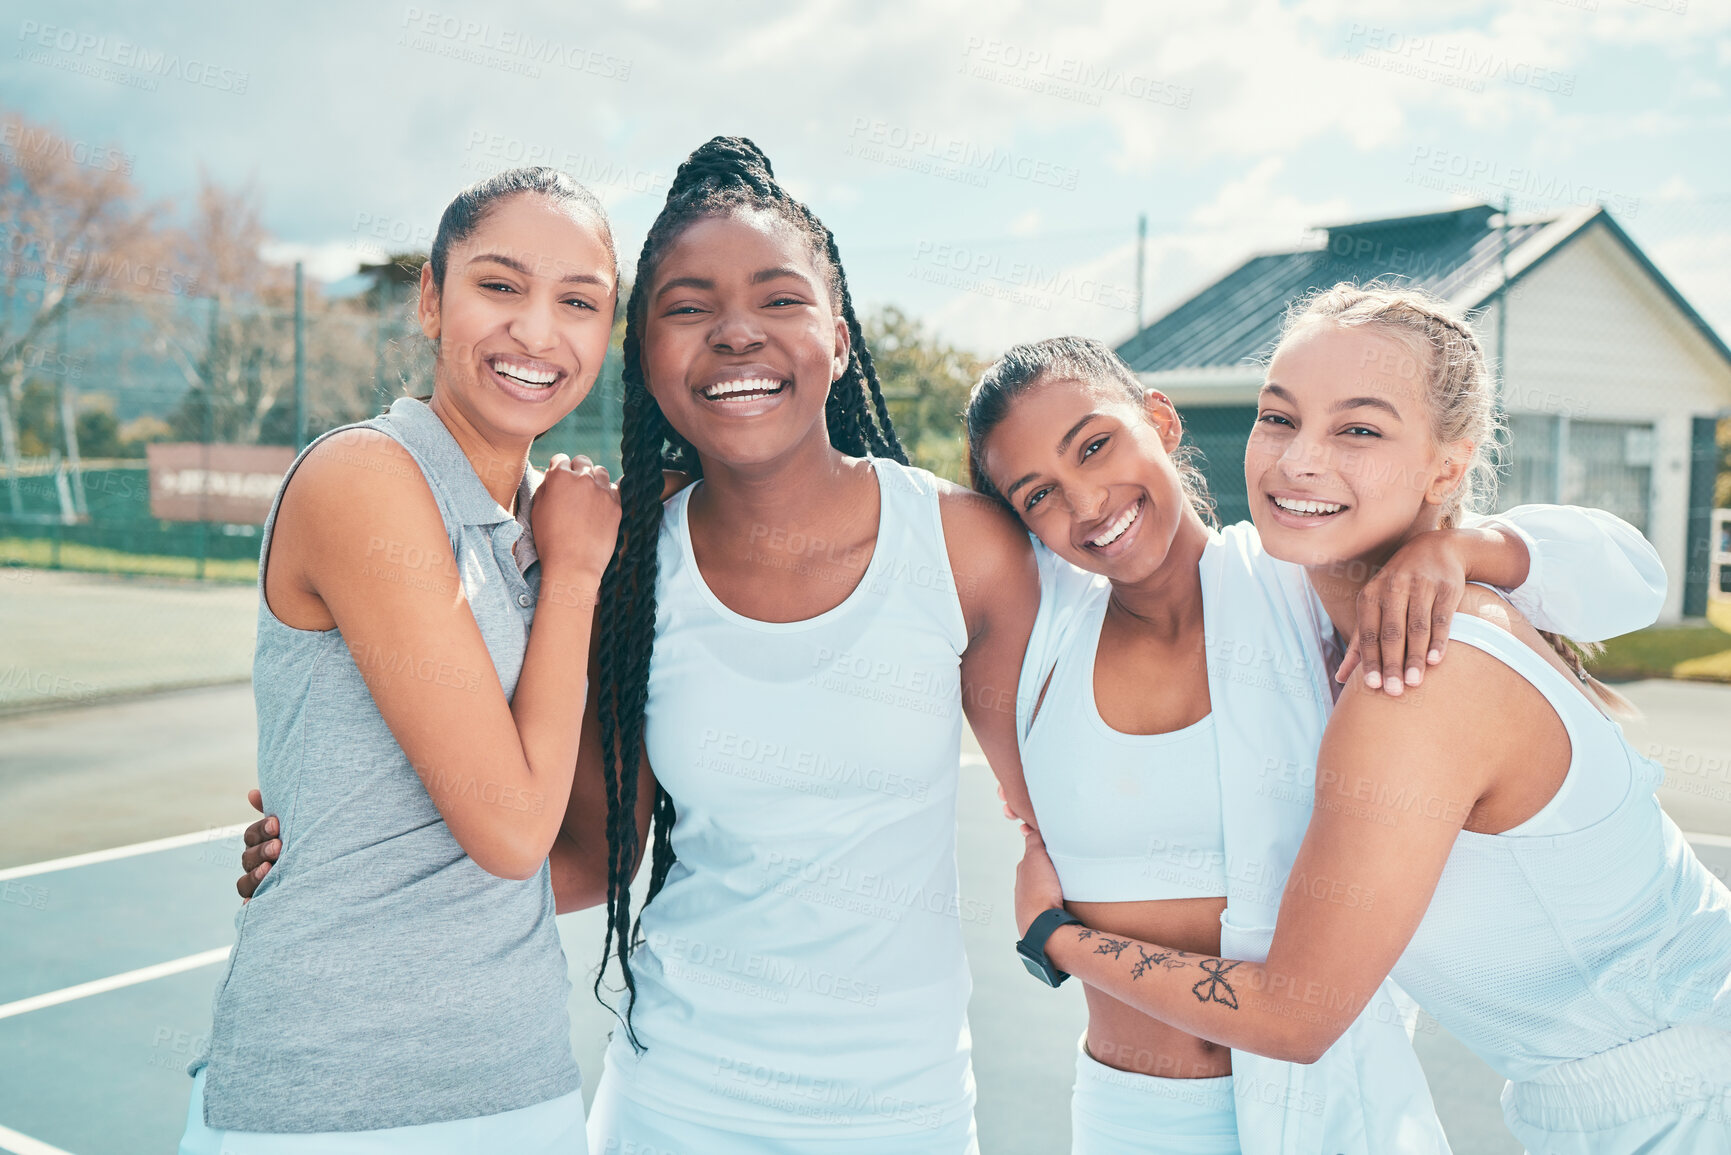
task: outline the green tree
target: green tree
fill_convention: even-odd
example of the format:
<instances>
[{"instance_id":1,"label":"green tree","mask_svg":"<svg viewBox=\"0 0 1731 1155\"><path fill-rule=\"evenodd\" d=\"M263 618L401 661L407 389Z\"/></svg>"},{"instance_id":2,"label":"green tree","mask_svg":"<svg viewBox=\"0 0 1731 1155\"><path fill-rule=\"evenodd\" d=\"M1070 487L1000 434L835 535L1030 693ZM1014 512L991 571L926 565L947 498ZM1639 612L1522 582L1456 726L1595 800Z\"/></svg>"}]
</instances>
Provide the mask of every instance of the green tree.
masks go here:
<instances>
[{"instance_id":1,"label":"green tree","mask_svg":"<svg viewBox=\"0 0 1731 1155\"><path fill-rule=\"evenodd\" d=\"M52 382L33 377L24 382L16 401L16 414L18 445L23 457L46 457L56 448L63 447L60 435L56 387Z\"/></svg>"},{"instance_id":2,"label":"green tree","mask_svg":"<svg viewBox=\"0 0 1731 1155\"><path fill-rule=\"evenodd\" d=\"M126 453L120 437L120 427L109 398L100 398L97 403L82 408L75 418L76 437L81 457L87 460L118 458Z\"/></svg>"},{"instance_id":3,"label":"green tree","mask_svg":"<svg viewBox=\"0 0 1731 1155\"><path fill-rule=\"evenodd\" d=\"M987 364L973 355L945 343L895 306L887 306L864 319L862 325L898 433L914 463L950 480L966 483L966 449L962 416L970 389Z\"/></svg>"}]
</instances>

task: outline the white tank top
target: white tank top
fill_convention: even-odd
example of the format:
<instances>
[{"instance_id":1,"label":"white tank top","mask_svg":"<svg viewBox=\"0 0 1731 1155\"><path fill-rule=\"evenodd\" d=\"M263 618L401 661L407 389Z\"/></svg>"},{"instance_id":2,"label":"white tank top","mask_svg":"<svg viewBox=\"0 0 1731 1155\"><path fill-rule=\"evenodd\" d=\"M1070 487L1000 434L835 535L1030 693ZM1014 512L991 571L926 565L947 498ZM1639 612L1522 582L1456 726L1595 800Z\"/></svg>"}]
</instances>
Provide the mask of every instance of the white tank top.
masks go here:
<instances>
[{"instance_id":1,"label":"white tank top","mask_svg":"<svg viewBox=\"0 0 1731 1155\"><path fill-rule=\"evenodd\" d=\"M625 1095L670 1115L768 1137L806 1139L837 1133L892 1136L884 1150L922 1151L917 1140L971 1114L973 1100L966 1009L971 987L959 920L981 912L957 894L956 805L961 727L960 658L968 637L946 552L936 487L930 473L874 459L881 498L880 531L860 584L837 607L806 621L768 624L729 610L707 586L694 560L686 515L693 486L669 499L659 542L656 633L648 690L646 744L651 766L677 809L671 840L678 859L659 894L642 912L643 945L634 956L637 995L633 1026L648 1050L639 1056L616 1029L607 1060ZM838 561L813 542L814 574Z\"/></svg>"},{"instance_id":2,"label":"white tank top","mask_svg":"<svg viewBox=\"0 0 1731 1155\"><path fill-rule=\"evenodd\" d=\"M1110 583L1101 577L1077 592L1074 624L1061 642L1042 701L1021 746L1023 769L1044 840L1068 900L1098 902L1225 897L1226 887L1219 765L1213 714L1185 728L1165 734L1131 735L1114 730L1100 717L1094 692L1097 647L1110 595Z\"/></svg>"},{"instance_id":3,"label":"white tank top","mask_svg":"<svg viewBox=\"0 0 1731 1155\"><path fill-rule=\"evenodd\" d=\"M1568 679L1518 638L1474 615L1454 615L1450 640L1472 646L1502 661L1541 692L1562 721L1571 745L1571 762L1559 794L1530 820L1503 834L1459 833L1429 908L1391 976L1450 1031L1499 1073L1516 1082L1677 1025L1696 1023L1731 1030L1731 892L1701 864L1654 796L1664 771L1630 747L1619 725L1600 713Z\"/></svg>"}]
</instances>

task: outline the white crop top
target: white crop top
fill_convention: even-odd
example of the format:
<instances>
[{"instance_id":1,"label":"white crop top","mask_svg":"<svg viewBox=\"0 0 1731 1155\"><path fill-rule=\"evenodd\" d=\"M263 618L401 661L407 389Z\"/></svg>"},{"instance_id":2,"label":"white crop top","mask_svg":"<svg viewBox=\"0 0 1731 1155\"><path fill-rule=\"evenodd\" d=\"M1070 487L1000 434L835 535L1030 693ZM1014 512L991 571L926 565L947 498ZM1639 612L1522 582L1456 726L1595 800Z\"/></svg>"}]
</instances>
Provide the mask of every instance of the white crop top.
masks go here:
<instances>
[{"instance_id":1,"label":"white crop top","mask_svg":"<svg viewBox=\"0 0 1731 1155\"><path fill-rule=\"evenodd\" d=\"M1111 729L1099 714L1093 688L1097 647L1110 594L1110 584L1099 578L1082 593L1090 602L1077 611L1073 628L1060 645L1043 700L1022 744L1022 764L1041 832L1067 900L1107 902L1224 897L1226 890L1219 765L1213 714L1170 734L1130 735Z\"/></svg>"}]
</instances>

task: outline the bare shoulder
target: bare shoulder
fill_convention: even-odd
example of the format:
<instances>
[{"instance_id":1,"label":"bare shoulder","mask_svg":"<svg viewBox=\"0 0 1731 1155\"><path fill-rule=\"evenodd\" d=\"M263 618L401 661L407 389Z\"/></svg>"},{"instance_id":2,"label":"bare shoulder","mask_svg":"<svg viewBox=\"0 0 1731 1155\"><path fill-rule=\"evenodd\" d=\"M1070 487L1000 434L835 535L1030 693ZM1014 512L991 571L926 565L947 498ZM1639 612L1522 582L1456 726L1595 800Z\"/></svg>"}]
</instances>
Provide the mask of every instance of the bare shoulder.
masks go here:
<instances>
[{"instance_id":1,"label":"bare shoulder","mask_svg":"<svg viewBox=\"0 0 1731 1155\"><path fill-rule=\"evenodd\" d=\"M1383 774L1399 775L1404 764L1445 761L1460 765L1481 789L1500 768L1536 755L1546 729L1535 722L1542 716L1553 716L1542 694L1520 673L1495 656L1461 639L1458 633L1452 637L1443 662L1426 670L1422 684L1394 697L1351 678L1331 717L1325 743ZM1482 619L1546 653L1550 648L1509 604L1490 591L1471 586L1456 613Z\"/></svg>"},{"instance_id":2,"label":"bare shoulder","mask_svg":"<svg viewBox=\"0 0 1731 1155\"><path fill-rule=\"evenodd\" d=\"M375 496L384 497L429 488L417 462L402 444L379 430L359 427L343 430L321 440L308 452L291 481L290 492L299 491L310 499L337 498L346 506Z\"/></svg>"},{"instance_id":3,"label":"bare shoulder","mask_svg":"<svg viewBox=\"0 0 1731 1155\"><path fill-rule=\"evenodd\" d=\"M946 535L952 542L952 555L957 544L966 544L971 550L988 551L1001 561L1023 554L1033 555L1026 531L1014 514L997 501L943 478L934 478L938 491L940 513Z\"/></svg>"},{"instance_id":4,"label":"bare shoulder","mask_svg":"<svg viewBox=\"0 0 1731 1155\"><path fill-rule=\"evenodd\" d=\"M1525 738L1534 728L1524 723L1529 711L1544 704L1524 679L1498 660L1472 646L1451 645L1443 662L1427 671L1421 685L1395 698L1354 678L1343 691L1327 726L1319 759L1331 766L1330 773L1398 787L1421 780L1446 791L1457 820L1463 823L1475 803L1509 763L1526 757Z\"/></svg>"},{"instance_id":5,"label":"bare shoulder","mask_svg":"<svg viewBox=\"0 0 1731 1155\"><path fill-rule=\"evenodd\" d=\"M283 530L305 541L342 541L360 533L376 534L380 527L389 527L394 537L406 534L443 535L443 525L434 496L414 457L398 442L378 429L356 428L342 431L318 442L299 465L285 490L279 517Z\"/></svg>"},{"instance_id":6,"label":"bare shoulder","mask_svg":"<svg viewBox=\"0 0 1731 1155\"><path fill-rule=\"evenodd\" d=\"M1522 628L1531 629L1523 615L1498 593L1481 585L1468 584L1456 612L1479 618L1505 631L1519 636Z\"/></svg>"},{"instance_id":7,"label":"bare shoulder","mask_svg":"<svg viewBox=\"0 0 1731 1155\"><path fill-rule=\"evenodd\" d=\"M948 559L971 635L993 623L1000 625L1025 642L1039 602L1039 572L1028 534L1014 514L997 501L956 484L938 478L939 508Z\"/></svg>"},{"instance_id":8,"label":"bare shoulder","mask_svg":"<svg viewBox=\"0 0 1731 1155\"><path fill-rule=\"evenodd\" d=\"M1495 592L1476 585L1470 585L1457 611L1480 619L1499 628L1513 636L1554 668L1574 682L1579 681L1546 636L1542 634L1516 609ZM1500 662L1487 658L1468 643L1460 646L1496 666L1535 694L1525 679L1515 674ZM1455 658L1458 649L1451 644L1448 658L1437 669L1446 668ZM1426 673L1427 682L1435 673Z\"/></svg>"}]
</instances>

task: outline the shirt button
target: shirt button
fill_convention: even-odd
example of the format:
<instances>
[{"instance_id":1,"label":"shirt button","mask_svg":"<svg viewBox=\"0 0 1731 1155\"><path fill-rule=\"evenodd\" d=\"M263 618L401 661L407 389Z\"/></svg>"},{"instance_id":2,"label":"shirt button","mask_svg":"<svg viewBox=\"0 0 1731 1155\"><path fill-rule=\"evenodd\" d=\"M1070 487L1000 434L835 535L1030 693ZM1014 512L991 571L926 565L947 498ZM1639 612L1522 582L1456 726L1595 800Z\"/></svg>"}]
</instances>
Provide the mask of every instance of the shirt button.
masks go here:
<instances>
[{"instance_id":1,"label":"shirt button","mask_svg":"<svg viewBox=\"0 0 1731 1155\"><path fill-rule=\"evenodd\" d=\"M518 594L517 601L520 606L526 608L530 606L531 602L531 597L526 593Z\"/></svg>"}]
</instances>

